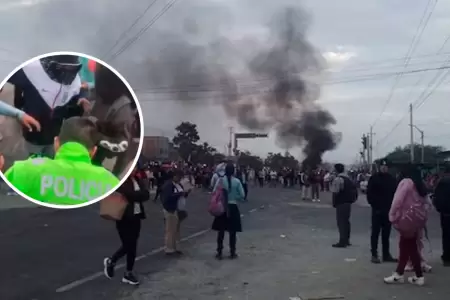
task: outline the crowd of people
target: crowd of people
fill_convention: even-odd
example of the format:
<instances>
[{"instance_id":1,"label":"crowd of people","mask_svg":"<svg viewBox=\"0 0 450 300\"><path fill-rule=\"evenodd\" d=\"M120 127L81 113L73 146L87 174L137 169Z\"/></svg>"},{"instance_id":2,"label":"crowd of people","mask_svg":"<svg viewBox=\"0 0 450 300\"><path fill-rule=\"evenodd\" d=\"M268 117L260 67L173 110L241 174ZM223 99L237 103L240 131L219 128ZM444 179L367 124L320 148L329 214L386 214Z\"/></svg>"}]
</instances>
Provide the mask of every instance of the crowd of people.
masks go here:
<instances>
[{"instance_id":1,"label":"crowd of people","mask_svg":"<svg viewBox=\"0 0 450 300\"><path fill-rule=\"evenodd\" d=\"M179 248L180 232L183 222L188 216L186 202L193 188L197 185L194 178L196 167L190 166L180 167L174 164L162 164L150 163L141 161L134 168L130 176L117 191L128 202L122 217L116 221L116 228L121 241L121 246L114 254L104 259L104 275L109 278L114 277L116 264L119 259L126 256L126 270L121 281L135 286L140 283L133 271L141 225L141 220L145 218L145 210L142 204L151 198L150 190L155 189L157 190L152 200L161 204L165 223L164 236L164 251L167 256L176 258L184 254ZM241 216L238 204L247 200L242 176L238 177L240 172L232 162L224 163L216 166L209 182L209 189L212 194L224 191L226 200L224 212L215 216L211 228L217 232L217 240L216 259L222 260L225 234L228 231L229 237L230 260L238 258L237 249L237 234L242 231Z\"/></svg>"},{"instance_id":2,"label":"crowd of people","mask_svg":"<svg viewBox=\"0 0 450 300\"><path fill-rule=\"evenodd\" d=\"M441 258L444 266L450 267L450 168L447 168L436 182L432 189L427 184L426 178L418 167L411 164L405 165L395 174L389 173L388 161L382 161L368 182L367 192L367 200L372 209L371 225L371 262L377 264L382 262L398 263L394 274L383 279L386 284L405 282L404 274L408 271L414 271L415 275L408 278L409 283L421 286L425 284L424 273L431 271L431 266L427 264L423 251L424 240L427 236L427 220L433 204L440 216L442 235L442 254ZM358 192L357 181L351 179L346 172L342 164L336 164L335 169L336 177L332 182L331 189L333 200L333 205L336 209L337 222L340 239L333 247L344 248L351 246L350 239L351 228L350 219L352 204L358 200ZM392 226L398 231L400 236L399 247L399 259L392 257L390 250L390 238ZM382 259L378 256L378 246L381 233Z\"/></svg>"},{"instance_id":3,"label":"crowd of people","mask_svg":"<svg viewBox=\"0 0 450 300\"><path fill-rule=\"evenodd\" d=\"M383 280L387 283L397 283L404 282L404 272L414 271L415 275L408 279L411 284L422 285L426 282L423 274L431 271L432 267L427 263L423 253L423 241L426 236L426 222L433 203L441 217L443 250L442 261L445 266L450 266L450 205L448 201L450 197L450 175L444 175L436 184L431 203L430 192L419 169L412 165L405 166L399 174L391 174L387 162L383 160L369 180L367 191L367 200L372 209L371 243L371 262L375 264L383 263L398 263L395 272ZM227 212L215 217L211 228L218 232L217 240L216 259L223 259L223 244L225 232L229 233L230 258L237 258L236 236L242 229L238 204L247 199L248 183L255 179L252 174L265 174L229 163L222 163L215 167L169 164L141 163L132 176L140 182L139 189L149 190L153 188L159 190L152 199L161 202L163 208L165 221L165 251L167 255L177 257L182 254L178 246L180 227L187 215L186 208L186 200L194 186L213 193L221 186L227 191ZM350 176L343 164L336 164L333 171L322 171L323 187L318 179L316 189L323 190L329 189L332 194L332 203L336 210L337 224L339 231L339 241L331 246L338 248L346 248L351 246L351 207L359 198L357 175ZM112 278L115 263L118 258L128 252L127 269L123 281L134 284L140 283L131 272L135 256L140 219L144 217L143 206L134 211L135 221L119 221L117 228L123 244L116 254L105 260L105 275ZM398 260L391 254L390 239L392 226L400 233L399 252ZM304 194L306 172L301 172L285 187L299 186L299 200ZM131 205L148 200L150 195L146 192L138 194L142 197L139 201L135 196L128 195ZM273 177L263 177L263 185L273 186ZM378 248L380 234L382 249L380 258ZM127 212L125 218L133 214L131 207ZM260 185L260 178L256 177L255 187ZM277 182L285 183L280 177L276 177ZM127 239L134 236L132 243ZM123 232L130 232L126 236ZM264 171L270 174L270 170Z\"/></svg>"}]
</instances>

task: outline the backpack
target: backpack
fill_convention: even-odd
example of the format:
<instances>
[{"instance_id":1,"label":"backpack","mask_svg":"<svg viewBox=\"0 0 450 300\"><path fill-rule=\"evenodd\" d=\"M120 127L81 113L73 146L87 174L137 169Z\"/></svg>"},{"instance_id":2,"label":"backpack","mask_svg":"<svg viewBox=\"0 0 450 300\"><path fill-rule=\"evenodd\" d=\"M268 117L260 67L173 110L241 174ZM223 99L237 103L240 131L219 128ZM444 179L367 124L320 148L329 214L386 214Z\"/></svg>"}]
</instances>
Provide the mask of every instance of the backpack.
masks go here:
<instances>
[{"instance_id":1,"label":"backpack","mask_svg":"<svg viewBox=\"0 0 450 300\"><path fill-rule=\"evenodd\" d=\"M426 225L428 218L428 212L429 210L425 201L422 202L416 201L412 203L393 225L396 230L403 236L408 237L413 237L421 230L426 227Z\"/></svg>"},{"instance_id":2,"label":"backpack","mask_svg":"<svg viewBox=\"0 0 450 300\"><path fill-rule=\"evenodd\" d=\"M358 189L356 185L352 180L345 176L338 176L341 177L344 181L344 188L343 192L345 193L345 197L350 200L350 203L353 203L357 201L358 199Z\"/></svg>"},{"instance_id":3,"label":"backpack","mask_svg":"<svg viewBox=\"0 0 450 300\"><path fill-rule=\"evenodd\" d=\"M224 188L223 183L223 177L219 177L218 181L219 179L218 185L216 189L212 194L209 204L208 211L212 216L216 217L220 216L225 213L226 213L226 209L228 200L228 193L226 189Z\"/></svg>"}]
</instances>

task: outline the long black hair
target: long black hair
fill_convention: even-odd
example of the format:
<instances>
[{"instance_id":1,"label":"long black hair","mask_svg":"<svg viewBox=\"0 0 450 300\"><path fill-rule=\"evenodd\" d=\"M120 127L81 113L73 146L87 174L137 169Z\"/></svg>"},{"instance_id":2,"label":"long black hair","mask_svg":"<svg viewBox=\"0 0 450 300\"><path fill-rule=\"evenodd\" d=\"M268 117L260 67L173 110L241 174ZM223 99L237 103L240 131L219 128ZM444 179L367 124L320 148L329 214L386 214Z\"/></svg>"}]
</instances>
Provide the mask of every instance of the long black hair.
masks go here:
<instances>
[{"instance_id":1,"label":"long black hair","mask_svg":"<svg viewBox=\"0 0 450 300\"><path fill-rule=\"evenodd\" d=\"M229 187L229 191L231 191L231 178L234 174L235 173L235 169L234 164L228 162L225 168L225 175L227 179Z\"/></svg>"},{"instance_id":2,"label":"long black hair","mask_svg":"<svg viewBox=\"0 0 450 300\"><path fill-rule=\"evenodd\" d=\"M417 191L419 195L423 197L427 196L428 192L428 191L422 178L422 176L421 172L416 166L409 164L403 169L402 174L403 179L408 178L412 180Z\"/></svg>"}]
</instances>

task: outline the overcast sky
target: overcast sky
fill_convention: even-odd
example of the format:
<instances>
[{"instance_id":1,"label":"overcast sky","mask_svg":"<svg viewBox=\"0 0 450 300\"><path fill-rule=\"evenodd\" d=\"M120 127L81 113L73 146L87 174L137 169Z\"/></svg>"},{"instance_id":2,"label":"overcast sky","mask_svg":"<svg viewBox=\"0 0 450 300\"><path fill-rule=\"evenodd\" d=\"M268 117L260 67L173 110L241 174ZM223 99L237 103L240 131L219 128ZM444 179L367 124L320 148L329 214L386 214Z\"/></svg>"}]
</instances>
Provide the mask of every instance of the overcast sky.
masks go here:
<instances>
[{"instance_id":1,"label":"overcast sky","mask_svg":"<svg viewBox=\"0 0 450 300\"><path fill-rule=\"evenodd\" d=\"M121 38L116 48L112 48L124 30L130 26L148 5L149 1L95 0L0 0L0 74L5 77L17 64L35 55L60 50L84 52L105 60L120 71L135 89L142 107L148 134L172 135L174 127L183 120L198 123L201 137L223 151L228 138L227 127L234 126L236 131L245 132L233 118L227 117L220 103L207 93L194 102L174 101L177 95L173 93L155 96L150 80L159 75L158 57L170 49L166 39L175 39L179 36L190 36L195 44L214 41L220 38L228 40L229 59L223 63L235 72L239 72L243 57L258 51L258 46L267 32L266 24L275 12L285 7L301 5L308 13L310 21L307 37L327 61L319 103L336 117L337 123L332 130L342 133L342 140L336 149L326 154L324 159L349 163L356 159L361 143L361 135L367 131L374 122L374 142L376 157L385 154L396 146L409 143L408 115L406 115L409 103L420 103L420 96L433 92L414 114L415 124L425 132L425 142L450 148L450 134L447 130L450 123L449 78L445 77L448 70L410 73L399 77L391 74L403 70L403 63L429 0L311 0L299 1L277 0L180 0L160 18L135 42L112 61L111 54L118 52L123 45L157 15L169 0L157 0L126 37ZM437 4L415 49L406 71L443 67L450 58L450 41L442 47L450 32L450 2L441 0ZM261 155L271 151L285 151L277 147L274 137L271 133L268 140L240 141L240 149L247 149ZM395 82L396 86L388 105L384 108ZM290 149L293 154L302 153L297 149ZM415 138L418 143L420 135L415 131ZM253 81L242 74L242 80Z\"/></svg>"}]
</instances>

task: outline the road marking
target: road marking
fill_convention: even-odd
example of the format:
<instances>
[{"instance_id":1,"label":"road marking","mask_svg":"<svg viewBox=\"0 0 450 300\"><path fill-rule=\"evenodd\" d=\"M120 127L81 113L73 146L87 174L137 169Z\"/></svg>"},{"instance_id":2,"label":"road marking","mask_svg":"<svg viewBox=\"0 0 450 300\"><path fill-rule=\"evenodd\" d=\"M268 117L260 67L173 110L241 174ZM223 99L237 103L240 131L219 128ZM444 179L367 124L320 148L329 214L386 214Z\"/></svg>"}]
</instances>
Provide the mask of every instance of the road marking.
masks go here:
<instances>
[{"instance_id":1,"label":"road marking","mask_svg":"<svg viewBox=\"0 0 450 300\"><path fill-rule=\"evenodd\" d=\"M97 272L91 275L72 282L56 289L56 293L66 292L84 284L94 280L103 276L104 276L104 272ZM153 250L136 258L136 262L143 259L157 254L164 251L164 247L160 247ZM202 235L210 231L210 229L207 229L200 231L181 239L182 242L184 242ZM116 265L116 269L120 269L126 266L125 262L120 264Z\"/></svg>"},{"instance_id":2,"label":"road marking","mask_svg":"<svg viewBox=\"0 0 450 300\"><path fill-rule=\"evenodd\" d=\"M56 293L61 293L69 291L84 284L94 280L105 275L102 270L93 274L75 281L63 286L56 289ZM159 247L149 252L139 256L135 259L138 261L151 256L155 255L164 251L164 247ZM210 231L209 227L208 229L203 230L199 231L180 240L184 242L200 236ZM116 269L120 269L126 266L125 262L120 264L116 265ZM249 213L252 212L257 211L257 208L256 208L249 211ZM244 217L244 214L241 214L241 217Z\"/></svg>"}]
</instances>

